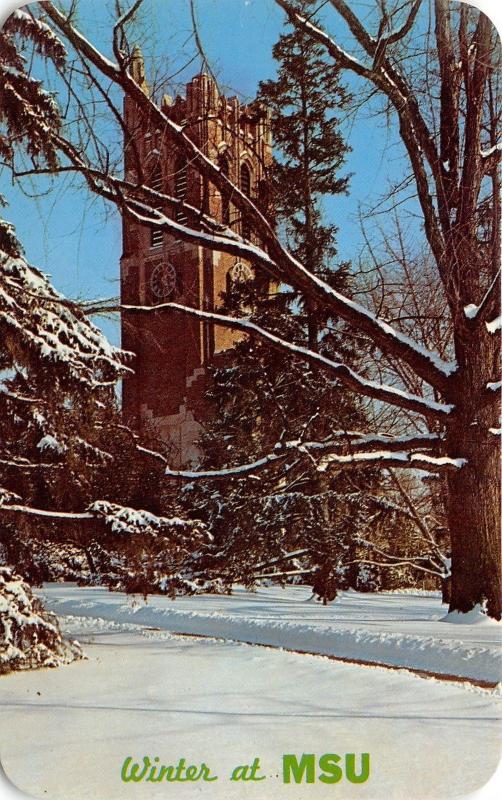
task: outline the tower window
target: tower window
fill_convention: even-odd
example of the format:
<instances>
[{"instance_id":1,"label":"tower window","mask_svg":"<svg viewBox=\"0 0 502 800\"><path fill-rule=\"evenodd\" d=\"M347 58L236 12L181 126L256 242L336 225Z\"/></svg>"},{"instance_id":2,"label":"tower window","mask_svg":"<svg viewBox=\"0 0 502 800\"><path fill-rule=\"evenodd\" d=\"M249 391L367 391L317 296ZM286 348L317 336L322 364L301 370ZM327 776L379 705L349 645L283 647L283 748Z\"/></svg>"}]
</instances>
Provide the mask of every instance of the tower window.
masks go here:
<instances>
[{"instance_id":1,"label":"tower window","mask_svg":"<svg viewBox=\"0 0 502 800\"><path fill-rule=\"evenodd\" d=\"M174 189L175 197L179 200L185 201L187 196L188 178L188 171L187 164L185 159L180 159L176 162ZM176 221L182 224L186 224L188 220L186 215L183 209L177 209L176 214Z\"/></svg>"},{"instance_id":2,"label":"tower window","mask_svg":"<svg viewBox=\"0 0 502 800\"><path fill-rule=\"evenodd\" d=\"M156 191L161 192L163 189L163 176L161 167L157 164L153 170L150 177L149 184L150 188ZM152 227L150 230L150 244L151 248L161 247L163 243L163 232L162 228ZM157 205L155 210L162 211L162 207Z\"/></svg>"},{"instance_id":3,"label":"tower window","mask_svg":"<svg viewBox=\"0 0 502 800\"><path fill-rule=\"evenodd\" d=\"M230 223L230 203L228 197L221 195L221 215L222 223L228 226ZM224 156L220 156L218 160L221 173L228 177L229 173L229 164L227 158Z\"/></svg>"},{"instance_id":4,"label":"tower window","mask_svg":"<svg viewBox=\"0 0 502 800\"><path fill-rule=\"evenodd\" d=\"M241 167L241 188L244 194L250 197L251 189L251 177L249 168L247 164L243 164Z\"/></svg>"},{"instance_id":5,"label":"tower window","mask_svg":"<svg viewBox=\"0 0 502 800\"><path fill-rule=\"evenodd\" d=\"M244 194L249 197L251 196L251 175L250 170L247 164L243 164L240 171L241 185L241 189ZM249 239L251 235L251 228L247 219L243 218L241 227L242 231L242 236L247 239Z\"/></svg>"},{"instance_id":6,"label":"tower window","mask_svg":"<svg viewBox=\"0 0 502 800\"><path fill-rule=\"evenodd\" d=\"M163 242L163 232L162 228L156 227L150 227L150 247L154 248L162 246ZM162 211L162 207L158 206L156 208L157 211Z\"/></svg>"},{"instance_id":7,"label":"tower window","mask_svg":"<svg viewBox=\"0 0 502 800\"><path fill-rule=\"evenodd\" d=\"M161 166L157 165L152 173L150 180L150 188L156 191L161 192L163 188L163 178Z\"/></svg>"}]
</instances>

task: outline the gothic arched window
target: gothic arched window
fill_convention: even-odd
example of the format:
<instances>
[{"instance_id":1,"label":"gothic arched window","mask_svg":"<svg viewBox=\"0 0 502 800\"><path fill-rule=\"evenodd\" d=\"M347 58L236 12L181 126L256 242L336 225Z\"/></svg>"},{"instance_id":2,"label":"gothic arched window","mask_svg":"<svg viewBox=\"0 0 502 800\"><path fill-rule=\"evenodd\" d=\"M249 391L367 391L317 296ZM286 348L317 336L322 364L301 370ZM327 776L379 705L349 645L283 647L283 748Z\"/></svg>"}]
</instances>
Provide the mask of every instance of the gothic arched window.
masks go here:
<instances>
[{"instance_id":1,"label":"gothic arched window","mask_svg":"<svg viewBox=\"0 0 502 800\"><path fill-rule=\"evenodd\" d=\"M150 178L149 184L152 189L159 192L162 192L163 186L163 178L162 169L159 163L153 169Z\"/></svg>"},{"instance_id":2,"label":"gothic arched window","mask_svg":"<svg viewBox=\"0 0 502 800\"><path fill-rule=\"evenodd\" d=\"M241 190L246 196L251 197L251 173L248 165L245 163L241 165L240 176ZM242 236L247 239L249 239L251 234L251 228L245 216L244 215L242 222Z\"/></svg>"},{"instance_id":3,"label":"gothic arched window","mask_svg":"<svg viewBox=\"0 0 502 800\"><path fill-rule=\"evenodd\" d=\"M187 197L188 179L188 171L186 159L181 157L176 160L174 178L174 191L175 197L179 200L185 201ZM182 224L187 224L187 217L183 209L179 208L176 212L176 221Z\"/></svg>"},{"instance_id":4,"label":"gothic arched window","mask_svg":"<svg viewBox=\"0 0 502 800\"><path fill-rule=\"evenodd\" d=\"M163 189L163 177L161 165L157 164L153 169L150 176L149 183L150 188L161 193ZM163 242L163 233L162 228L152 227L150 230L150 246L154 248L162 246ZM161 211L163 207L159 205L155 206L156 210Z\"/></svg>"},{"instance_id":5,"label":"gothic arched window","mask_svg":"<svg viewBox=\"0 0 502 800\"><path fill-rule=\"evenodd\" d=\"M221 219L222 223L228 226L230 223L230 202L227 196L221 195ZM228 160L225 155L220 155L218 159L218 163L222 174L228 177L229 173L229 164Z\"/></svg>"}]
</instances>

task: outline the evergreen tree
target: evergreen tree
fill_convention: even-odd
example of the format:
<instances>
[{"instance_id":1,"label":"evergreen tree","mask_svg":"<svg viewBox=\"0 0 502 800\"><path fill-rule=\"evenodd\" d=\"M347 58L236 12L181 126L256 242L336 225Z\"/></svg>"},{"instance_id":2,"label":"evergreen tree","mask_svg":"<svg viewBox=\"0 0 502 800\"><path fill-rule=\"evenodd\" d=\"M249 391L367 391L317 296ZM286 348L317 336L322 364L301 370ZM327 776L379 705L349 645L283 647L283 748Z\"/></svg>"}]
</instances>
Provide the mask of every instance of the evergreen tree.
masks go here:
<instances>
[{"instance_id":1,"label":"evergreen tree","mask_svg":"<svg viewBox=\"0 0 502 800\"><path fill-rule=\"evenodd\" d=\"M328 439L335 431L360 430L364 427L365 415L363 406L354 402L335 381L327 383L322 375L294 357L286 362L260 341L245 340L238 343L225 364L214 371L214 385L209 397L214 403L214 415L203 438L203 469L212 469L253 462L274 449L281 457L255 475L237 475L226 480L203 480L183 488L185 504L206 522L214 538L212 546L204 553L201 566L207 569L207 576L218 575L230 586L236 581L253 585L259 575L276 575L281 582L295 573L314 585L319 596L333 600L337 588L375 588L372 571L364 570L365 581L358 567L356 538L370 512L372 503L365 495L376 479L371 472L327 474L319 471L315 453L302 451L300 443ZM253 316L265 327L279 334L287 333L290 340L305 344L306 331L303 318L285 315L279 306L287 300L279 294L273 301L258 303ZM328 354L335 345L332 337L326 337L320 342L321 352Z\"/></svg>"},{"instance_id":2,"label":"evergreen tree","mask_svg":"<svg viewBox=\"0 0 502 800\"><path fill-rule=\"evenodd\" d=\"M348 177L339 175L349 149L340 132L337 114L350 103L351 97L340 81L340 74L337 66L327 62L322 47L304 31L294 28L280 36L273 48L273 56L279 64L277 79L260 83L260 98L270 110L272 133L276 155L271 172L272 195L275 213L284 224L289 237L289 248L311 273L320 275L331 283L337 281L336 273L327 270L327 263L333 263L336 255L336 226L323 220L321 206L322 198L347 192ZM308 342L310 349L317 349L319 330L325 321L320 310L311 306L307 307ZM302 0L298 3L299 11L311 17L316 5L315 0Z\"/></svg>"},{"instance_id":3,"label":"evergreen tree","mask_svg":"<svg viewBox=\"0 0 502 800\"><path fill-rule=\"evenodd\" d=\"M23 43L30 40L44 56L61 65L65 52L64 47L49 29L23 11L15 11L6 21L0 31L0 156L5 163L12 164L16 146L22 145L33 159L39 158L48 163L55 163L55 151L44 132L49 127L59 128L60 119L55 102L29 74L22 52ZM44 610L39 600L33 597L29 588L11 568L0 565L0 673L25 667L52 666L70 661L80 655L77 647L63 641L55 619ZM23 352L28 363L35 360L38 342L35 330L25 331L23 310L17 301L34 289L39 276L29 271L16 274L15 260L23 251L11 224L0 219L0 369L3 375L14 374L13 364ZM7 423L5 406L1 408L1 472L13 467L5 440ZM0 474L0 508L7 503L18 502L23 498L7 488L6 474ZM0 401L2 407L8 393L15 401L15 394L3 386ZM3 541L8 533L12 536L9 524L0 526L0 537ZM15 425L22 415L15 414L10 418ZM25 403L19 394L18 405ZM6 204L0 194L0 205Z\"/></svg>"},{"instance_id":4,"label":"evergreen tree","mask_svg":"<svg viewBox=\"0 0 502 800\"><path fill-rule=\"evenodd\" d=\"M309 576L317 593L325 599L334 599L337 587L372 585L372 571L365 569L365 581L360 580L355 541L368 509L364 490L375 481L373 474L324 476L316 467L313 456L296 451L260 472L260 479L236 476L225 483L198 484L185 490L186 499L208 523L215 538L211 554L203 556L208 569L221 574L229 585L238 579L252 584L258 574L276 573L282 580L292 572ZM339 177L348 149L340 133L337 112L349 102L349 95L340 83L337 69L327 65L319 45L300 30L284 33L272 50L279 64L277 80L260 84L260 99L271 111L272 132L276 155L270 175L273 210L291 240L291 249L312 273L321 275L337 288L350 294L350 266L344 263L328 271L327 265L336 255L336 227L322 219L322 196L347 192L348 177ZM225 363L215 371L213 392L214 416L203 439L204 467L213 468L251 461L287 441L323 440L336 431L365 429L364 404L295 357L286 361L260 340L246 340L239 342ZM324 316L321 309L303 305L301 297L282 288L270 297L263 297L263 285L256 281L234 284L224 298L227 310L252 309L252 321L290 341L353 365L358 357L344 326ZM315 3L304 0L302 10L311 13Z\"/></svg>"},{"instance_id":5,"label":"evergreen tree","mask_svg":"<svg viewBox=\"0 0 502 800\"><path fill-rule=\"evenodd\" d=\"M22 148L35 164L54 166L58 160L52 140L47 134L47 130L58 131L61 124L61 116L53 96L42 88L42 84L29 73L30 60L24 57L23 53L28 44L44 57L60 68L64 63L66 52L63 44L50 28L25 10L17 9L9 16L0 30L0 159L6 164L13 165L16 150ZM0 250L11 256L20 255L22 248L10 224L0 218ZM5 204L0 193L0 206Z\"/></svg>"},{"instance_id":6,"label":"evergreen tree","mask_svg":"<svg viewBox=\"0 0 502 800\"><path fill-rule=\"evenodd\" d=\"M194 591L200 588L191 569L191 550L203 548L208 539L204 525L179 519L175 502L161 492L164 464L162 457L138 445L135 435L122 424L115 396L116 381L126 372L125 353L111 346L75 303L68 301L53 289L46 276L20 257L14 258L0 251L0 560L14 565L31 584L66 576L65 563L71 576L81 581L108 585L128 591Z\"/></svg>"},{"instance_id":7,"label":"evergreen tree","mask_svg":"<svg viewBox=\"0 0 502 800\"><path fill-rule=\"evenodd\" d=\"M81 654L79 648L63 640L54 615L47 613L22 578L35 582L52 577L55 563L64 569L61 547L85 554L93 579L131 591L198 591L191 566L191 552L203 549L209 537L203 524L165 515L172 510L160 495L159 480L164 465L136 445L135 436L121 425L115 397L116 383L127 369L125 353L112 346L75 303L65 299L52 286L47 276L26 261L12 225L0 218L0 671L64 664ZM0 33L0 158L12 168L19 149L35 163L53 169L58 162L51 135L58 132L62 120L55 101L29 73L30 60L23 55L27 43L60 67L65 56L64 47L45 24L22 9L10 16Z\"/></svg>"}]
</instances>

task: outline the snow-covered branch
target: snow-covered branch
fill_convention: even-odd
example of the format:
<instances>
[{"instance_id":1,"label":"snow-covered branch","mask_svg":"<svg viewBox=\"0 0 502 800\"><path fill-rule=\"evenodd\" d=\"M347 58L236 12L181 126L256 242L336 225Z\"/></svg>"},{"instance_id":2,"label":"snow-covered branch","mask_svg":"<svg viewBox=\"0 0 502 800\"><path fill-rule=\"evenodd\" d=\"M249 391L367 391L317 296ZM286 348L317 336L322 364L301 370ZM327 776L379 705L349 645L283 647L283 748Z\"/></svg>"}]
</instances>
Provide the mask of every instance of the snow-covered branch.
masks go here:
<instances>
[{"instance_id":1,"label":"snow-covered branch","mask_svg":"<svg viewBox=\"0 0 502 800\"><path fill-rule=\"evenodd\" d=\"M88 511L94 518L101 518L114 534L127 535L136 534L156 536L160 535L170 537L189 536L195 541L197 536L211 541L212 537L207 530L205 524L199 520L189 520L176 517L162 517L145 510L126 507L106 501L101 500L95 502L89 506Z\"/></svg>"},{"instance_id":2,"label":"snow-covered branch","mask_svg":"<svg viewBox=\"0 0 502 800\"><path fill-rule=\"evenodd\" d=\"M276 464L291 454L306 455L313 459L318 472L326 472L329 468L339 469L362 468L368 466L411 468L437 472L459 469L464 465L463 459L452 459L445 456L437 456L422 452L410 452L414 448L438 447L441 442L440 437L433 434L397 437L373 436L369 435L358 438L344 438L341 431L339 437L319 442L295 440L278 442L272 452L254 461L230 467L211 470L174 470L167 468L165 473L167 477L188 480L224 480L237 477L244 477ZM410 450L404 451L403 446L407 446Z\"/></svg>"},{"instance_id":3,"label":"snow-covered branch","mask_svg":"<svg viewBox=\"0 0 502 800\"><path fill-rule=\"evenodd\" d=\"M53 510L47 510L20 504L10 504L0 504L0 516L4 514L8 514L32 516L57 521L57 520L66 521L82 521L95 519L95 515L89 512L68 512Z\"/></svg>"},{"instance_id":4,"label":"snow-covered branch","mask_svg":"<svg viewBox=\"0 0 502 800\"><path fill-rule=\"evenodd\" d=\"M268 331L247 319L230 317L216 312L205 311L171 302L152 306L122 305L120 310L133 312L158 313L163 310L169 310L197 317L265 339L273 346L293 354L308 362L327 370L346 386L360 394L369 397L434 418L443 418L453 412L453 406L413 395L398 388L378 383L363 377L342 362L335 362L320 353L312 351L305 347L287 341Z\"/></svg>"},{"instance_id":5,"label":"snow-covered branch","mask_svg":"<svg viewBox=\"0 0 502 800\"><path fill-rule=\"evenodd\" d=\"M480 148L479 152L482 160L483 167L485 174L489 174L496 170L502 158L502 141L499 141L498 143L488 148Z\"/></svg>"},{"instance_id":6,"label":"snow-covered branch","mask_svg":"<svg viewBox=\"0 0 502 800\"><path fill-rule=\"evenodd\" d=\"M268 559L256 565L256 570L262 570L274 565L274 564L281 563L285 561L294 559L304 555L309 552L307 548L303 548L285 554L281 556L272 559Z\"/></svg>"},{"instance_id":7,"label":"snow-covered branch","mask_svg":"<svg viewBox=\"0 0 502 800\"><path fill-rule=\"evenodd\" d=\"M95 386L111 385L129 369L123 363L124 353L117 348L111 346L103 335L85 316L75 303L69 303L53 288L45 275L21 258L12 258L0 251L0 331L5 341L16 340L16 348L22 348L27 352L37 352L46 363L64 370L68 377L77 382Z\"/></svg>"},{"instance_id":8,"label":"snow-covered branch","mask_svg":"<svg viewBox=\"0 0 502 800\"><path fill-rule=\"evenodd\" d=\"M270 579L284 577L288 577L304 575L308 575L316 572L317 568L313 567L311 568L302 569L280 572L276 572L259 574L253 575L253 580L266 579Z\"/></svg>"},{"instance_id":9,"label":"snow-covered branch","mask_svg":"<svg viewBox=\"0 0 502 800\"><path fill-rule=\"evenodd\" d=\"M344 449L352 453L363 451L369 451L385 449L389 451L394 451L420 449L438 449L442 442L442 437L438 434L431 433L419 434L408 434L400 436L396 436L381 434L366 434L350 431L336 431L331 433L329 438L321 442L302 442L300 447L307 447L315 452L338 451Z\"/></svg>"},{"instance_id":10,"label":"snow-covered branch","mask_svg":"<svg viewBox=\"0 0 502 800\"><path fill-rule=\"evenodd\" d=\"M285 457L287 453L272 453L254 461L242 465L214 470L173 470L168 467L165 471L165 475L170 478L176 478L192 480L196 479L201 480L223 480L234 477L243 477L251 473L255 473L271 465Z\"/></svg>"},{"instance_id":11,"label":"snow-covered branch","mask_svg":"<svg viewBox=\"0 0 502 800\"><path fill-rule=\"evenodd\" d=\"M367 564L377 566L382 566L387 568L401 566L408 566L423 572L434 575L438 575L442 578L442 573L436 570L430 569L412 562L407 558L401 561L386 561L382 562L363 558L364 559L358 559L356 563L361 564Z\"/></svg>"},{"instance_id":12,"label":"snow-covered branch","mask_svg":"<svg viewBox=\"0 0 502 800\"><path fill-rule=\"evenodd\" d=\"M19 403L26 404L46 405L46 401L41 398L32 398L7 389L6 387L0 384L0 397Z\"/></svg>"},{"instance_id":13,"label":"snow-covered branch","mask_svg":"<svg viewBox=\"0 0 502 800\"><path fill-rule=\"evenodd\" d=\"M37 462L31 462L26 459L20 457L18 458L0 458L0 465L20 470L35 470L44 469L55 470L61 468L62 465L53 463Z\"/></svg>"},{"instance_id":14,"label":"snow-covered branch","mask_svg":"<svg viewBox=\"0 0 502 800\"><path fill-rule=\"evenodd\" d=\"M466 460L461 458L451 458L447 456L430 456L424 453L411 453L404 451L393 452L389 450L382 450L373 452L364 452L345 455L332 454L324 456L320 460L317 467L318 471L325 471L329 468L340 469L356 469L368 466L377 466L381 468L387 468L391 467L419 469L430 472L456 471L466 465Z\"/></svg>"},{"instance_id":15,"label":"snow-covered branch","mask_svg":"<svg viewBox=\"0 0 502 800\"><path fill-rule=\"evenodd\" d=\"M83 512L72 512L42 509L10 501L13 496L5 495L7 502L1 502L4 495L0 494L0 517L7 515L35 517L41 520L66 523L83 523L101 520L109 529L111 533L118 535L134 535L139 534L145 536L186 537L191 538L194 542L198 539L208 541L212 539L204 523L199 520L189 520L176 517L167 517L159 516L145 510L126 507L106 501L96 501Z\"/></svg>"}]
</instances>

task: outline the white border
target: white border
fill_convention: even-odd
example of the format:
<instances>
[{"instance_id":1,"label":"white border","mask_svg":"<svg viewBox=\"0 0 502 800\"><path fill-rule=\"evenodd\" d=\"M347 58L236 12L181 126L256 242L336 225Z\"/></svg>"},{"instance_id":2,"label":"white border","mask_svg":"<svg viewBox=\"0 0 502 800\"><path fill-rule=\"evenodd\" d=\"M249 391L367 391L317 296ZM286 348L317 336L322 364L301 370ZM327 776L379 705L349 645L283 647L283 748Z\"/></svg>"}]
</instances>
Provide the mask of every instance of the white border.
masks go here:
<instances>
[{"instance_id":1,"label":"white border","mask_svg":"<svg viewBox=\"0 0 502 800\"><path fill-rule=\"evenodd\" d=\"M498 769L486 785L474 793L464 796L463 800L498 800L502 795L502 761L501 759ZM489 16L502 38L502 0L471 0L470 4L478 8ZM0 800L27 800L28 796L12 785L5 776L0 763ZM13 0L0 0L0 26L9 14L26 3ZM97 798L94 800L109 800L106 798ZM502 740L502 723L500 732ZM453 797L445 800L455 800Z\"/></svg>"}]
</instances>

